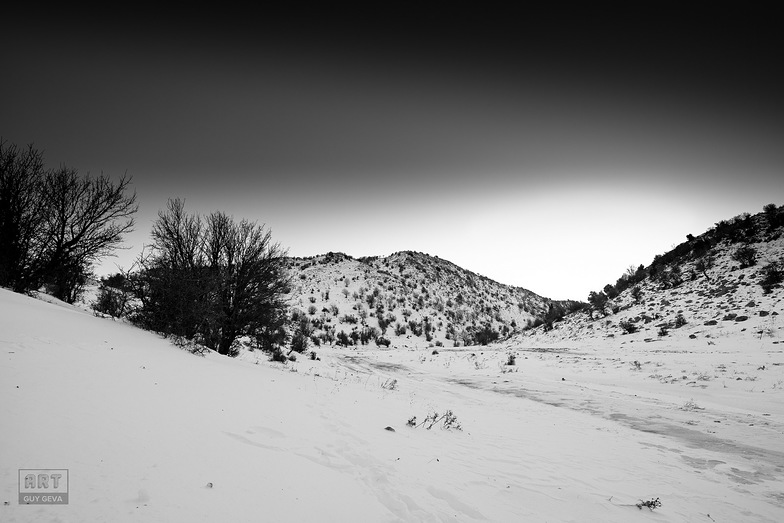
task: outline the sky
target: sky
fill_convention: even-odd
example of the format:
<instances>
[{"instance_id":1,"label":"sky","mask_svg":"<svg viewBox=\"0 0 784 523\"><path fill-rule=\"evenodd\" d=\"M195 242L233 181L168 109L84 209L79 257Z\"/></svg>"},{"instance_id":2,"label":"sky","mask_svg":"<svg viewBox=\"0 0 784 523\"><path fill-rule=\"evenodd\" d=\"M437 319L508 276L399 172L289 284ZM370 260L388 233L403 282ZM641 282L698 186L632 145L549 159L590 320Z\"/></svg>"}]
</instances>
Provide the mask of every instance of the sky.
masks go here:
<instances>
[{"instance_id":1,"label":"sky","mask_svg":"<svg viewBox=\"0 0 784 523\"><path fill-rule=\"evenodd\" d=\"M291 256L309 256L336 250L354 256L383 256L402 250L425 252L506 284L521 286L548 298L585 300L589 292L615 282L629 265L649 264L655 256L724 219L746 212L759 212L766 203L784 204L784 81L781 38L764 12L752 17L733 12L701 13L698 18L658 12L577 12L512 14L451 10L314 12L302 7L300 13L216 11L77 13L9 14L10 26L0 37L4 73L0 82L0 138L19 145L34 144L51 168L64 164L86 175L130 176L139 202L135 231L126 237L126 248L96 268L103 275L129 265L149 240L152 223L169 198L184 198L188 211L204 214L217 210L264 224Z\"/></svg>"}]
</instances>

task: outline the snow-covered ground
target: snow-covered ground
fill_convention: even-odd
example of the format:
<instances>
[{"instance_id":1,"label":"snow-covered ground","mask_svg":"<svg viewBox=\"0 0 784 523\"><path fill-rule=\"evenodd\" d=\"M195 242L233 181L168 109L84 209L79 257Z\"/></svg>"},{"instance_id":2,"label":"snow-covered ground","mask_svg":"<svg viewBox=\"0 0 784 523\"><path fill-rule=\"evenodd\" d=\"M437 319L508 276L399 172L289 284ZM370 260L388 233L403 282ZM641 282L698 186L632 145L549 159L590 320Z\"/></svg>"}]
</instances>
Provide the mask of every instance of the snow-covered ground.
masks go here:
<instances>
[{"instance_id":1,"label":"snow-covered ground","mask_svg":"<svg viewBox=\"0 0 784 523\"><path fill-rule=\"evenodd\" d=\"M401 350L318 348L319 361L302 356L286 365L268 362L264 354L247 352L235 360L213 354L198 357L153 334L63 304L48 303L0 289L0 485L0 521L341 521L510 521L674 521L695 522L784 521L784 344L777 324L758 337L729 335L694 340L684 330L650 342L630 336L579 342L540 337L523 338L506 346ZM53 506L18 504L18 468L68 468L70 504ZM430 414L450 410L462 429L422 425ZM652 511L635 505L658 498L662 505Z\"/></svg>"}]
</instances>

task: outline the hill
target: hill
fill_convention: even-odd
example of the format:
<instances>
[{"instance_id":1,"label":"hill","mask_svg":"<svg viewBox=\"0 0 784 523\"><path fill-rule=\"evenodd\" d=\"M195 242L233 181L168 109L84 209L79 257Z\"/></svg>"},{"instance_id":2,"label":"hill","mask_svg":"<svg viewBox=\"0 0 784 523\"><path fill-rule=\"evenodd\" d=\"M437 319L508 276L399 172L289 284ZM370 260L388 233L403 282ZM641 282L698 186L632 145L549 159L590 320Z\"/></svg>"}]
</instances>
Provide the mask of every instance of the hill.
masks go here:
<instances>
[{"instance_id":1,"label":"hill","mask_svg":"<svg viewBox=\"0 0 784 523\"><path fill-rule=\"evenodd\" d=\"M289 262L295 277L289 300L295 310L295 316L310 324L304 327L312 342L360 345L373 342L390 347L448 347L486 344L541 323L551 307L569 308L574 302L552 301L523 288L504 285L460 267L448 261L422 253L407 251L384 257L370 257L355 259L343 253L332 253L306 258L292 258Z\"/></svg>"},{"instance_id":2,"label":"hill","mask_svg":"<svg viewBox=\"0 0 784 523\"><path fill-rule=\"evenodd\" d=\"M607 339L617 339L624 343L644 342L659 343L674 338L686 338L684 342L691 345L713 343L719 338L772 340L781 328L778 321L784 295L781 283L784 272L784 207L766 206L766 211L755 215L745 214L722 222L699 236L687 235L687 241L656 257L649 266L627 271L615 285L606 285L602 291L591 293L591 307L564 317L549 328L545 325L521 335L520 340L534 340L538 343L589 342Z\"/></svg>"}]
</instances>

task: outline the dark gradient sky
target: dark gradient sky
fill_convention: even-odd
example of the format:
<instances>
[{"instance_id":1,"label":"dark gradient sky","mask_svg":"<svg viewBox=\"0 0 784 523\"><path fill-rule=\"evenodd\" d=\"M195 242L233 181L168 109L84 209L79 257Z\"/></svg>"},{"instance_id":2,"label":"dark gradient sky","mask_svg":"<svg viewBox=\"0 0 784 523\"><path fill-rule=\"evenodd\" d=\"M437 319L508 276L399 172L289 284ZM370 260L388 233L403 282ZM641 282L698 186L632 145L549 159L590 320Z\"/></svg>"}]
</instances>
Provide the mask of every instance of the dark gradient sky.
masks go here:
<instances>
[{"instance_id":1,"label":"dark gradient sky","mask_svg":"<svg viewBox=\"0 0 784 523\"><path fill-rule=\"evenodd\" d=\"M276 240L297 257L339 250L358 257L412 249L443 257L475 272L555 298L585 299L589 291L614 281L631 264L638 265L717 222L745 211L757 212L767 203L784 204L784 97L782 39L769 14L701 13L699 17L652 12L526 14L447 11L316 13L303 8L301 13L236 12L124 13L102 17L77 13L37 16L22 13L8 18L10 29L0 35L4 71L0 85L0 136L16 144L35 143L52 167L64 163L83 172L132 175L140 203L137 232L128 238L130 249L105 267L126 266L147 240L153 218L170 197L186 198L186 209L205 213L217 209L269 225Z\"/></svg>"}]
</instances>

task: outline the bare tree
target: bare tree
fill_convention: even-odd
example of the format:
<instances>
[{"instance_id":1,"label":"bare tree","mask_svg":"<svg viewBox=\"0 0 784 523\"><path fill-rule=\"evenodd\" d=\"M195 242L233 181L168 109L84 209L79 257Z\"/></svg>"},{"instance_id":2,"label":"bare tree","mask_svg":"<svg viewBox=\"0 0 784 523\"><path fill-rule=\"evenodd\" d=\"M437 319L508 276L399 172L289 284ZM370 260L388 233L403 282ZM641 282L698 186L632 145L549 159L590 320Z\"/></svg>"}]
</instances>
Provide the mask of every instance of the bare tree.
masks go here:
<instances>
[{"instance_id":1,"label":"bare tree","mask_svg":"<svg viewBox=\"0 0 784 523\"><path fill-rule=\"evenodd\" d=\"M34 290L45 284L56 297L71 302L75 301L82 289L93 263L110 254L122 244L123 235L133 229L133 215L138 208L135 194L128 194L131 179L124 176L115 184L102 174L98 178L80 177L75 170L64 166L54 170L44 170L42 154L31 145L23 151L0 140L0 242L3 247L0 257L0 285L9 286L18 293Z\"/></svg>"},{"instance_id":2,"label":"bare tree","mask_svg":"<svg viewBox=\"0 0 784 523\"><path fill-rule=\"evenodd\" d=\"M202 220L198 215L185 213L183 200L169 200L166 211L160 211L152 230L152 244L147 251L143 251L136 263L135 269L128 272L127 277L133 293L141 305L130 315L133 321L144 328L169 335L180 336L191 339L204 330L203 325L210 321L212 282L206 269L203 248Z\"/></svg>"},{"instance_id":3,"label":"bare tree","mask_svg":"<svg viewBox=\"0 0 784 523\"><path fill-rule=\"evenodd\" d=\"M213 336L219 340L216 344L219 353L228 354L232 344L238 336L253 334L270 320L269 313L284 309L283 296L290 284L284 261L286 254L277 243L272 243L271 232L262 225L244 220L238 223L224 213L216 212L208 216L207 221L205 245L210 269L216 277L218 314Z\"/></svg>"},{"instance_id":4,"label":"bare tree","mask_svg":"<svg viewBox=\"0 0 784 523\"><path fill-rule=\"evenodd\" d=\"M161 211L153 229L153 245L148 255L139 259L140 271L132 278L136 283L134 290L143 305L136 315L137 323L157 331L191 338L199 336L206 345L222 354L231 354L234 341L241 336L251 336L264 345L280 339L280 328L285 318L287 306L283 298L290 284L285 261L285 253L278 244L272 242L271 232L262 225L244 220L237 222L223 212L215 212L205 218L185 212L183 200L169 200L167 211Z\"/></svg>"},{"instance_id":5,"label":"bare tree","mask_svg":"<svg viewBox=\"0 0 784 523\"><path fill-rule=\"evenodd\" d=\"M198 215L185 213L184 201L179 199L170 200L167 203L167 210L158 212L158 218L154 224L152 231L153 247L159 256L158 261L175 269L193 268L204 264L203 253L203 247L202 220Z\"/></svg>"},{"instance_id":6,"label":"bare tree","mask_svg":"<svg viewBox=\"0 0 784 523\"><path fill-rule=\"evenodd\" d=\"M79 176L76 170L63 166L56 170L48 172L44 180L41 198L47 209L42 231L43 239L40 245L42 263L40 268L42 281L49 286L54 296L69 302L74 302L82 288L91 267L98 260L109 255L121 245L124 234L133 230L134 224L133 215L138 209L135 193L128 194L131 179L123 175L116 184L102 174L98 177Z\"/></svg>"},{"instance_id":7,"label":"bare tree","mask_svg":"<svg viewBox=\"0 0 784 523\"><path fill-rule=\"evenodd\" d=\"M44 213L43 201L40 197L44 174L43 155L31 145L23 150L0 139L0 286L9 287L17 292L24 292L34 286L32 279L33 267L36 259L32 254L36 249Z\"/></svg>"}]
</instances>

